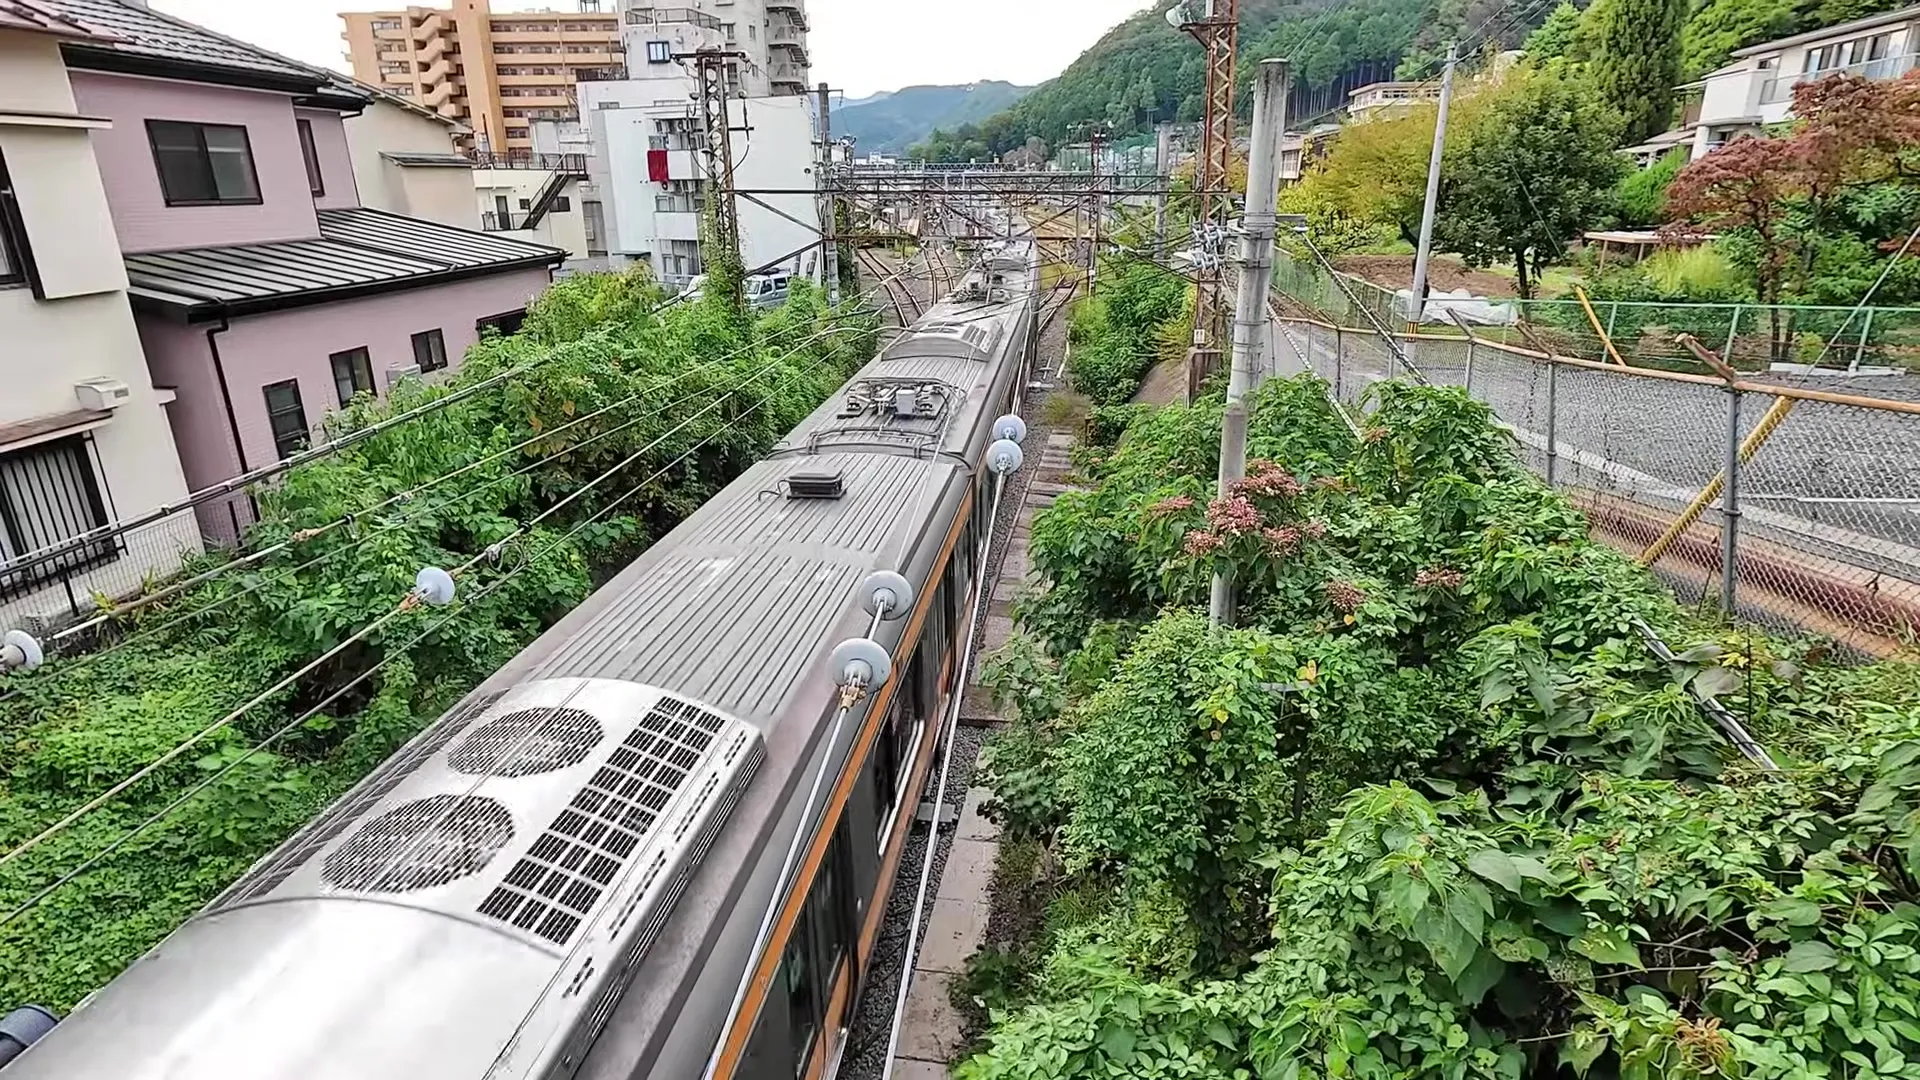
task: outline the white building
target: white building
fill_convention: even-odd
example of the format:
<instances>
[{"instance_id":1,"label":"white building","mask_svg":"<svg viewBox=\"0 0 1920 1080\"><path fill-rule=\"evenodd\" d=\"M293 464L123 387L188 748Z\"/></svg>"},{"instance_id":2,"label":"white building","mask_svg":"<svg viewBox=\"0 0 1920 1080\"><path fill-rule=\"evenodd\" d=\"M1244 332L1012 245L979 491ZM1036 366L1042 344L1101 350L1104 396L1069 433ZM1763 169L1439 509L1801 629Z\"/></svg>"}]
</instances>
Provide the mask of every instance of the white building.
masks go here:
<instances>
[{"instance_id":1,"label":"white building","mask_svg":"<svg viewBox=\"0 0 1920 1080\"><path fill-rule=\"evenodd\" d=\"M370 98L363 112L344 121L349 153L361 205L462 228L477 229L481 226L480 210L474 203L473 160L458 149L456 138L471 133L464 124L372 86L341 77L339 81Z\"/></svg>"},{"instance_id":2,"label":"white building","mask_svg":"<svg viewBox=\"0 0 1920 1080\"><path fill-rule=\"evenodd\" d=\"M1438 100L1440 85L1434 81L1420 82L1373 82L1350 91L1347 107L1349 118L1356 122L1381 116L1397 115L1416 104Z\"/></svg>"},{"instance_id":3,"label":"white building","mask_svg":"<svg viewBox=\"0 0 1920 1080\"><path fill-rule=\"evenodd\" d=\"M581 107L594 145L588 164L590 182L603 205L604 241L613 266L642 260L668 285L682 285L705 270L699 246L701 220L708 194L700 123L691 78L681 71L678 81L665 75L651 79L581 84ZM816 127L812 98L803 95L731 99L736 188L747 193L736 197L744 263L749 270L778 267L810 278L819 276L820 200L815 193Z\"/></svg>"},{"instance_id":4,"label":"white building","mask_svg":"<svg viewBox=\"0 0 1920 1080\"><path fill-rule=\"evenodd\" d=\"M79 113L60 49L63 41L98 41L103 37L38 5L0 0L0 342L0 492L0 630L60 620L91 609L95 593L116 597L136 590L148 576L168 574L201 545L192 516L179 515L147 528L80 546L65 543L118 519L130 518L183 498L187 490L165 409L174 393L153 386L126 292L128 280L91 137L111 122Z\"/></svg>"},{"instance_id":5,"label":"white building","mask_svg":"<svg viewBox=\"0 0 1920 1080\"><path fill-rule=\"evenodd\" d=\"M1691 134L1691 153L1695 160L1731 139L1791 118L1793 86L1841 72L1875 79L1897 78L1912 70L1920 42L1920 4L1741 49L1734 53L1732 63L1707 75L1700 83L1698 119L1651 141L1675 146L1689 140L1669 136Z\"/></svg>"},{"instance_id":6,"label":"white building","mask_svg":"<svg viewBox=\"0 0 1920 1080\"><path fill-rule=\"evenodd\" d=\"M623 0L622 35L630 80L648 80L652 72L681 66L673 57L705 46L744 54L728 63L737 94L751 98L805 94L809 87L808 23L805 0L630 0Z\"/></svg>"},{"instance_id":7,"label":"white building","mask_svg":"<svg viewBox=\"0 0 1920 1080\"><path fill-rule=\"evenodd\" d=\"M476 154L469 195L470 204L476 197L482 230L500 232L522 240L561 248L569 253L563 272L605 267L602 259L607 253L597 228L602 210L589 177L586 152L520 153L506 155ZM556 124L544 120L535 124L534 131ZM562 122L577 128L577 122Z\"/></svg>"}]
</instances>

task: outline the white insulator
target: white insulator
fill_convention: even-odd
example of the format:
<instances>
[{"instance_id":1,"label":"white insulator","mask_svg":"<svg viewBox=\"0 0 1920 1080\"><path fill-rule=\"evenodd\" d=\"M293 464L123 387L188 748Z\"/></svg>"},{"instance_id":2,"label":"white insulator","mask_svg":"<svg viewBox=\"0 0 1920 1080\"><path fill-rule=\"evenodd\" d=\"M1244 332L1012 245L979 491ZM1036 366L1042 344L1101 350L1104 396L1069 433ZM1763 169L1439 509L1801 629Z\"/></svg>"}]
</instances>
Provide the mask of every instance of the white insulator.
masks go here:
<instances>
[{"instance_id":1,"label":"white insulator","mask_svg":"<svg viewBox=\"0 0 1920 1080\"><path fill-rule=\"evenodd\" d=\"M892 670L892 659L887 650L877 642L869 638L853 638L841 642L831 653L831 663L837 685L844 687L856 684L866 690L872 690L884 684L890 677Z\"/></svg>"},{"instance_id":2,"label":"white insulator","mask_svg":"<svg viewBox=\"0 0 1920 1080\"><path fill-rule=\"evenodd\" d=\"M437 567L427 567L420 570L416 578L416 584L413 594L422 602L430 606L445 606L453 601L456 589L454 580L448 572Z\"/></svg>"},{"instance_id":3,"label":"white insulator","mask_svg":"<svg viewBox=\"0 0 1920 1080\"><path fill-rule=\"evenodd\" d=\"M1023 443L1027 433L1027 426L1022 418L1013 414L1006 414L994 421L993 432L996 440L1007 440L1017 443Z\"/></svg>"},{"instance_id":4,"label":"white insulator","mask_svg":"<svg viewBox=\"0 0 1920 1080\"><path fill-rule=\"evenodd\" d=\"M865 579L860 589L861 604L868 614L880 614L884 605L883 619L890 621L904 617L911 610L914 600L914 590L912 584L901 574L888 570L876 570Z\"/></svg>"},{"instance_id":5,"label":"white insulator","mask_svg":"<svg viewBox=\"0 0 1920 1080\"><path fill-rule=\"evenodd\" d=\"M1024 454L1020 444L1008 439L1000 439L990 446L987 455L987 465L995 474L1004 475L1017 471L1024 464Z\"/></svg>"},{"instance_id":6,"label":"white insulator","mask_svg":"<svg viewBox=\"0 0 1920 1080\"><path fill-rule=\"evenodd\" d=\"M8 630L0 639L0 670L30 670L39 666L44 660L44 651L39 641L25 630Z\"/></svg>"}]
</instances>

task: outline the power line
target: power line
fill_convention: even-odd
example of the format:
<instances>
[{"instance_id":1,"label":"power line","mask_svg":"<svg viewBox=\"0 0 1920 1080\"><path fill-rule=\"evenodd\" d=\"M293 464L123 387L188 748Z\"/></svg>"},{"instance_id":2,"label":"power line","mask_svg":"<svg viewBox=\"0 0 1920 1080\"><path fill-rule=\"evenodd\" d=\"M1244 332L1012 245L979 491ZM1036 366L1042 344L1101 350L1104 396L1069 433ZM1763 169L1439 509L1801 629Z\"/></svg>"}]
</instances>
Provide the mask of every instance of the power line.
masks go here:
<instances>
[{"instance_id":1,"label":"power line","mask_svg":"<svg viewBox=\"0 0 1920 1080\"><path fill-rule=\"evenodd\" d=\"M194 734L156 759L86 802L28 840L0 855L0 868L48 840L174 760L215 733L234 723L255 707L368 636L418 603L412 592L393 610L384 614L228 714ZM486 559L498 557L507 543L521 536L693 422L778 365L778 361L726 391L711 404L516 529L513 533L490 545L448 574L456 578ZM804 346L789 351L782 360ZM823 331L821 337L836 331Z\"/></svg>"},{"instance_id":2,"label":"power line","mask_svg":"<svg viewBox=\"0 0 1920 1080\"><path fill-rule=\"evenodd\" d=\"M776 334L772 339L756 342L706 363L682 369L659 385L591 412L392 496L372 506L343 515L322 525L297 531L293 536L114 608L50 636L49 643L65 640L181 593L195 585L206 584L238 568L248 566L414 498L447 481L611 412L631 405L651 393L808 328L799 323ZM211 603L124 638L109 647L86 654L57 672L61 676L93 663L131 645L156 636L278 582L287 582L306 569L345 555L410 524L414 515L445 510L474 498L493 487L530 472L655 417L643 415L537 459L505 475L428 507L416 508L397 521L363 535L349 545L337 548L281 571L271 580L262 580L229 593ZM661 407L671 410L708 392L703 389ZM0 697L1 705L25 691L17 686ZM852 317L850 312L833 316L835 320Z\"/></svg>"}]
</instances>

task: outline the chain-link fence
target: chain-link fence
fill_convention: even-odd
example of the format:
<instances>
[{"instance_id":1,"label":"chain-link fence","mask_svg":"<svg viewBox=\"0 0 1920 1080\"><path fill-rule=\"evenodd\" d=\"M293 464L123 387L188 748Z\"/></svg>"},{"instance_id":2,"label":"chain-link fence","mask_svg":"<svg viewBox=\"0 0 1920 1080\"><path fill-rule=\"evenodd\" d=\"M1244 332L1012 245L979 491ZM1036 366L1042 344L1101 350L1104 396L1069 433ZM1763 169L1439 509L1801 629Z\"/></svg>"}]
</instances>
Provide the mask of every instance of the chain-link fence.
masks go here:
<instances>
[{"instance_id":1,"label":"chain-link fence","mask_svg":"<svg viewBox=\"0 0 1920 1080\"><path fill-rule=\"evenodd\" d=\"M1463 305L1483 339L1524 347L1543 348L1557 355L1599 361L1618 359L1632 365L1706 374L1710 373L1678 339L1685 333L1712 349L1735 368L1764 372L1776 363L1888 372L1920 371L1920 308L1692 303L1596 299L1586 304L1577 299L1518 300L1494 298ZM1316 263L1276 252L1274 291L1345 327L1368 327L1363 308L1383 325L1404 327L1409 309L1395 292L1347 273L1329 273ZM1432 319L1441 305L1437 300L1427 311Z\"/></svg>"},{"instance_id":2,"label":"chain-link fence","mask_svg":"<svg viewBox=\"0 0 1920 1080\"><path fill-rule=\"evenodd\" d=\"M1900 651L1920 627L1920 403L1609 364L1527 349L1483 338L1395 335L1400 352L1428 382L1464 387L1511 429L1523 459L1587 512L1595 535L1655 569L1683 598L1776 626L1824 634L1869 655ZM1276 375L1307 367L1329 381L1340 401L1364 410L1372 384L1406 374L1393 348L1376 331L1345 329L1312 320L1276 319L1275 346L1267 361Z\"/></svg>"}]
</instances>

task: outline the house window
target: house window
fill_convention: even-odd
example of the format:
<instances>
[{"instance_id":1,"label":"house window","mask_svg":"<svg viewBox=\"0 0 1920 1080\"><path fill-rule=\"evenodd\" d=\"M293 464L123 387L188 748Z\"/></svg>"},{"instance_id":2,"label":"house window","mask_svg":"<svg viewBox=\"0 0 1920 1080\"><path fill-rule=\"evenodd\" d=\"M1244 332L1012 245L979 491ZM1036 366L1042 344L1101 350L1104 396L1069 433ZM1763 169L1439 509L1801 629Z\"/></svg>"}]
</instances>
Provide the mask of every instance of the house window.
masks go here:
<instances>
[{"instance_id":1,"label":"house window","mask_svg":"<svg viewBox=\"0 0 1920 1080\"><path fill-rule=\"evenodd\" d=\"M247 129L243 126L148 120L147 129L166 203L170 206L237 204L257 204L262 201Z\"/></svg>"},{"instance_id":2,"label":"house window","mask_svg":"<svg viewBox=\"0 0 1920 1080\"><path fill-rule=\"evenodd\" d=\"M24 224L5 163L4 157L0 157L0 287L27 285L27 243Z\"/></svg>"},{"instance_id":3,"label":"house window","mask_svg":"<svg viewBox=\"0 0 1920 1080\"><path fill-rule=\"evenodd\" d=\"M411 338L414 358L421 372L427 372L444 369L447 365L444 337L442 329L437 328L413 334Z\"/></svg>"},{"instance_id":4,"label":"house window","mask_svg":"<svg viewBox=\"0 0 1920 1080\"><path fill-rule=\"evenodd\" d=\"M311 122L303 118L296 121L299 139L311 192L315 197L324 196L325 192L320 162Z\"/></svg>"},{"instance_id":5,"label":"house window","mask_svg":"<svg viewBox=\"0 0 1920 1080\"><path fill-rule=\"evenodd\" d=\"M262 387L277 456L282 461L307 447L308 427L299 386L297 380L289 380Z\"/></svg>"},{"instance_id":6,"label":"house window","mask_svg":"<svg viewBox=\"0 0 1920 1080\"><path fill-rule=\"evenodd\" d=\"M365 346L330 354L330 362L340 403L343 407L349 404L358 393L373 393L373 381L369 351Z\"/></svg>"},{"instance_id":7,"label":"house window","mask_svg":"<svg viewBox=\"0 0 1920 1080\"><path fill-rule=\"evenodd\" d=\"M557 196L554 200L552 208L553 212L558 213L567 213L571 211L571 202L569 196Z\"/></svg>"},{"instance_id":8,"label":"house window","mask_svg":"<svg viewBox=\"0 0 1920 1080\"><path fill-rule=\"evenodd\" d=\"M7 564L85 534L108 523L99 485L88 454L89 436L75 434L0 456L0 596L17 595L33 586L118 558L119 546L110 538L68 549L8 572Z\"/></svg>"},{"instance_id":9,"label":"house window","mask_svg":"<svg viewBox=\"0 0 1920 1080\"><path fill-rule=\"evenodd\" d=\"M476 331L484 338L490 330L502 336L518 333L524 322L526 312L523 308L482 318L476 321Z\"/></svg>"},{"instance_id":10,"label":"house window","mask_svg":"<svg viewBox=\"0 0 1920 1080\"><path fill-rule=\"evenodd\" d=\"M646 47L648 62L657 64L670 62L672 58L672 49L671 42L662 40L648 41Z\"/></svg>"}]
</instances>

